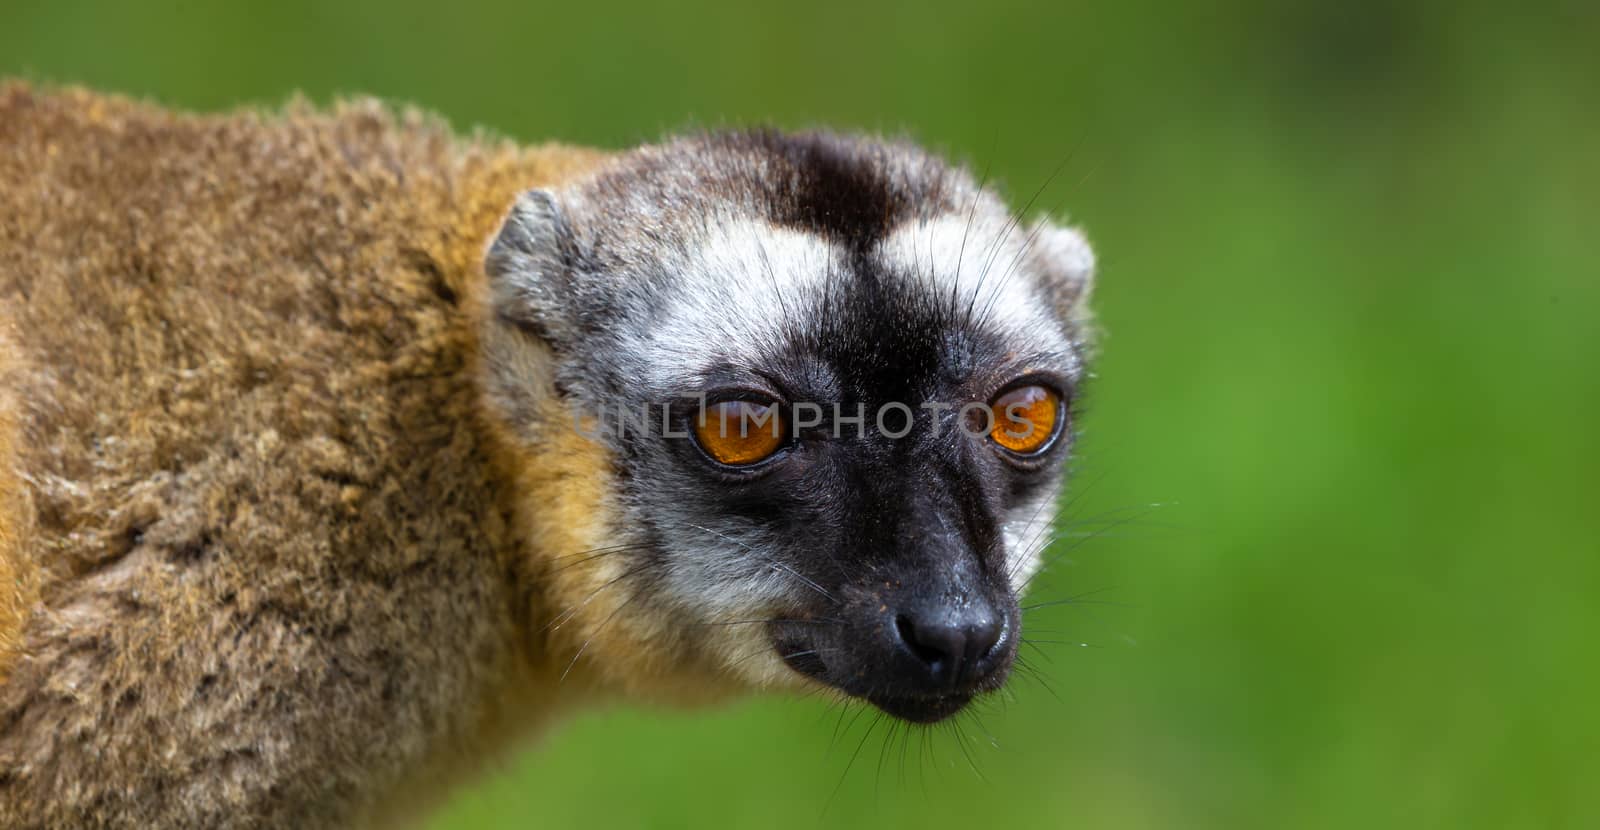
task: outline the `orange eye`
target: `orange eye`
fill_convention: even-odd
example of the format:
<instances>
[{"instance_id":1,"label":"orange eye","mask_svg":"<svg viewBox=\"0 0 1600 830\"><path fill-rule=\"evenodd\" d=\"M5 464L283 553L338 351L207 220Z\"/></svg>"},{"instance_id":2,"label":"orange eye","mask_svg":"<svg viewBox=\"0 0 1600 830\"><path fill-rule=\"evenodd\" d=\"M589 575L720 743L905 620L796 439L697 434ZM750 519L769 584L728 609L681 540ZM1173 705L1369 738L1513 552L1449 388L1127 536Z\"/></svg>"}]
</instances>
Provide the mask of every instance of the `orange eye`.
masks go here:
<instances>
[{"instance_id":1,"label":"orange eye","mask_svg":"<svg viewBox=\"0 0 1600 830\"><path fill-rule=\"evenodd\" d=\"M1014 453L1028 455L1039 453L1049 445L1056 434L1062 403L1059 395L1047 387L1036 385L1027 385L1011 389L996 397L990 404L994 418L990 436L997 444Z\"/></svg>"},{"instance_id":2,"label":"orange eye","mask_svg":"<svg viewBox=\"0 0 1600 830\"><path fill-rule=\"evenodd\" d=\"M773 455L784 443L784 429L783 420L776 405L740 400L733 400L708 405L696 422L695 435L699 444L715 461L730 466L743 466L756 463Z\"/></svg>"}]
</instances>

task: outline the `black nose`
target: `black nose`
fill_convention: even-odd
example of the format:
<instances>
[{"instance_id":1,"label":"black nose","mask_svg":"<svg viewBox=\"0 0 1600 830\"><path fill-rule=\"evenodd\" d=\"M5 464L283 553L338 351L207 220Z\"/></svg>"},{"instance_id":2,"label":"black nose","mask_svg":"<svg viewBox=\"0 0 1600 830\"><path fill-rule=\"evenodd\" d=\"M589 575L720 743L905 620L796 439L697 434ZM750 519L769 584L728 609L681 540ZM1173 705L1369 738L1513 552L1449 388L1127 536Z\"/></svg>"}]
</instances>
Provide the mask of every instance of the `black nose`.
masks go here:
<instances>
[{"instance_id":1,"label":"black nose","mask_svg":"<svg viewBox=\"0 0 1600 830\"><path fill-rule=\"evenodd\" d=\"M899 613L894 620L894 632L902 648L911 654L926 673L926 680L939 687L955 686L986 670L983 664L997 649L1005 629L1001 615L982 602L953 608L921 609Z\"/></svg>"}]
</instances>

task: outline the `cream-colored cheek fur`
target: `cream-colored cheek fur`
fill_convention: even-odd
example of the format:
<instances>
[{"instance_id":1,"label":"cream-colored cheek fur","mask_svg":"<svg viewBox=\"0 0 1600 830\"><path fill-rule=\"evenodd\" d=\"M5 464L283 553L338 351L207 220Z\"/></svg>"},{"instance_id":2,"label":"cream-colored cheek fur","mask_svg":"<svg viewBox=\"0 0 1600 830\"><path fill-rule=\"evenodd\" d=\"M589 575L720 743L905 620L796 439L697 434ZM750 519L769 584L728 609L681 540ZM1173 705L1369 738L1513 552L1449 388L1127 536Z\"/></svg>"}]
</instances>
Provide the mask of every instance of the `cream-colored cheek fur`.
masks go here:
<instances>
[{"instance_id":1,"label":"cream-colored cheek fur","mask_svg":"<svg viewBox=\"0 0 1600 830\"><path fill-rule=\"evenodd\" d=\"M483 337L489 371L500 375L486 378L494 433L502 447L495 460L505 478L513 483L513 514L527 549L526 582L532 588L527 618L531 647L542 670L557 687L612 692L630 697L690 704L710 702L757 687L775 686L788 669L760 651L772 651L761 625L714 625L715 620L683 619L666 613L652 595L676 551L648 560L631 533L618 497L609 450L595 438L596 426L573 424L571 409L554 392L549 347L491 320ZM758 617L763 609L740 609L736 616Z\"/></svg>"},{"instance_id":2,"label":"cream-colored cheek fur","mask_svg":"<svg viewBox=\"0 0 1600 830\"><path fill-rule=\"evenodd\" d=\"M646 593L654 590L652 569L671 566L658 560L646 562L621 520L607 449L571 426L566 406L552 399L545 401L538 421L548 429L535 445L505 434L509 446L502 459L516 485L516 520L530 545L529 580L536 596L527 621L544 669L559 684L682 704L708 703L755 688L797 687L796 676L777 657L762 625L725 625L719 620L682 619L665 615ZM747 608L734 615L743 619L759 619L767 609Z\"/></svg>"},{"instance_id":3,"label":"cream-colored cheek fur","mask_svg":"<svg viewBox=\"0 0 1600 830\"><path fill-rule=\"evenodd\" d=\"M1002 535L1006 550L1006 568L1012 590L1020 597L1042 565L1044 551L1054 539L1054 525L1062 486L1057 484L1050 487L1032 504L1022 505L1012 510L1010 517L1003 525Z\"/></svg>"}]
</instances>

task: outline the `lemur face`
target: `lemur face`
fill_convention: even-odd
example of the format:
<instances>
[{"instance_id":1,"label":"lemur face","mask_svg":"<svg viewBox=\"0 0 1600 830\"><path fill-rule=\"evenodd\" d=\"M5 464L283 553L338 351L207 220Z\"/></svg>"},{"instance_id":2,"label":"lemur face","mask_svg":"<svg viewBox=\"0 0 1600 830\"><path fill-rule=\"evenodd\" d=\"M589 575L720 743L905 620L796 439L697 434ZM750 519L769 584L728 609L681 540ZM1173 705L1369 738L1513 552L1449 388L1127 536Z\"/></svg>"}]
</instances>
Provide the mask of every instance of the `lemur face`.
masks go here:
<instances>
[{"instance_id":1,"label":"lemur face","mask_svg":"<svg viewBox=\"0 0 1600 830\"><path fill-rule=\"evenodd\" d=\"M487 338L490 396L530 443L576 429L603 450L609 464L594 544L606 564L580 577L554 566L551 579L581 579L584 588L558 592L576 604L613 594L581 628L596 663L630 661L633 669L693 672L747 686L825 686L910 721L935 722L1005 682L1019 641L1018 593L1039 565L1072 436L1072 405L1082 376L1092 255L1078 233L1045 223L1023 224L969 177L910 146L835 136L740 131L630 152L588 181L558 192L530 192L520 199L488 253L494 309ZM540 396L554 396L572 418L561 424L535 412Z\"/></svg>"}]
</instances>

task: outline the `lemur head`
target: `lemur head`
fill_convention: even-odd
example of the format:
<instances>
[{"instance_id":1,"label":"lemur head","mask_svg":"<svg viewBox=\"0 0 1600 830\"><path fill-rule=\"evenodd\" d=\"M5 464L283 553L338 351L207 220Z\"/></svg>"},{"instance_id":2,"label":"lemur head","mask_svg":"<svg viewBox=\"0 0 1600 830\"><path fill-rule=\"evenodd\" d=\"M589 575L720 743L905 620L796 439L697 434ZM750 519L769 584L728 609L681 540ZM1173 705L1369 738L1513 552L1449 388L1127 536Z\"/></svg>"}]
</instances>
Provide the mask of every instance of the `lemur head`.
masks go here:
<instances>
[{"instance_id":1,"label":"lemur head","mask_svg":"<svg viewBox=\"0 0 1600 830\"><path fill-rule=\"evenodd\" d=\"M547 554L536 569L549 609L534 623L553 635L550 646L608 679L638 688L642 677L717 689L824 686L915 722L940 720L1005 682L1019 642L1018 593L1038 566L1072 435L1071 401L1083 375L1092 253L1078 232L1045 222L1024 223L968 175L907 144L838 136L757 131L714 134L632 151L579 183L520 196L487 253L492 305L484 331L488 397L534 460L559 471L594 460L584 473L550 473L546 490L522 494Z\"/></svg>"}]
</instances>

